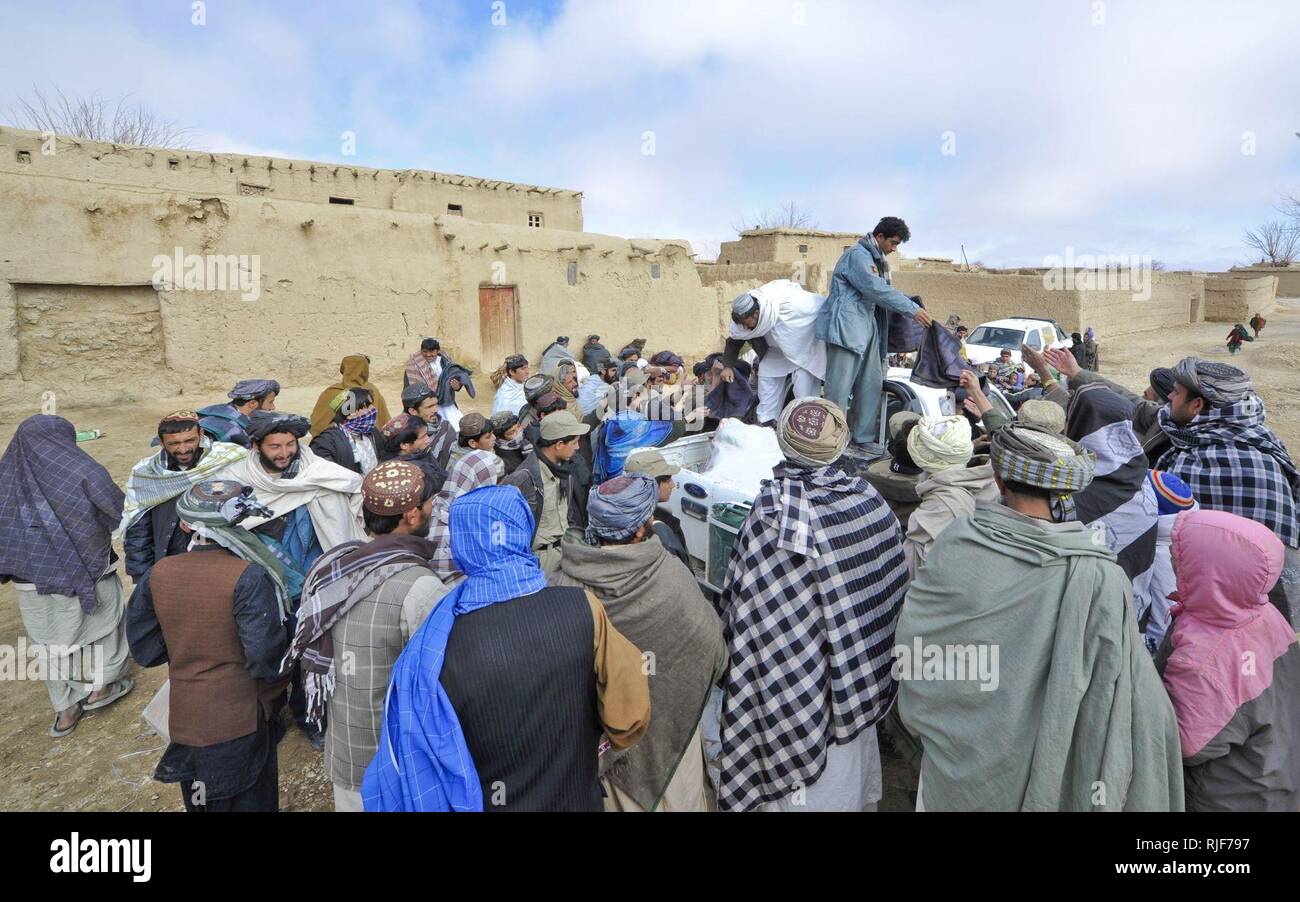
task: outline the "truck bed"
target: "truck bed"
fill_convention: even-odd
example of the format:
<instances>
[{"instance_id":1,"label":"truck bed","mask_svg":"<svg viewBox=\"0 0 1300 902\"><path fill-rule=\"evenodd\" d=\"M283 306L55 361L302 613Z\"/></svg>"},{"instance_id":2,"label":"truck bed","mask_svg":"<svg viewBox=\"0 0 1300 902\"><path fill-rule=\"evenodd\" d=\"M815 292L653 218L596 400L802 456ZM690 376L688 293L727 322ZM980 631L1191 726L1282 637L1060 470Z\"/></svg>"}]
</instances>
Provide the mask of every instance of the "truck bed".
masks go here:
<instances>
[{"instance_id":1,"label":"truck bed","mask_svg":"<svg viewBox=\"0 0 1300 902\"><path fill-rule=\"evenodd\" d=\"M662 511L675 517L680 524L694 575L705 589L716 592L721 588L707 582L706 573L710 538L708 520L712 507L717 504L752 504L754 497L742 489L717 479L705 470L711 455L712 432L688 436L658 449L667 461L682 468L674 478L675 488L669 500L658 506ZM852 475L863 475L870 463L879 458L847 450L837 464Z\"/></svg>"}]
</instances>

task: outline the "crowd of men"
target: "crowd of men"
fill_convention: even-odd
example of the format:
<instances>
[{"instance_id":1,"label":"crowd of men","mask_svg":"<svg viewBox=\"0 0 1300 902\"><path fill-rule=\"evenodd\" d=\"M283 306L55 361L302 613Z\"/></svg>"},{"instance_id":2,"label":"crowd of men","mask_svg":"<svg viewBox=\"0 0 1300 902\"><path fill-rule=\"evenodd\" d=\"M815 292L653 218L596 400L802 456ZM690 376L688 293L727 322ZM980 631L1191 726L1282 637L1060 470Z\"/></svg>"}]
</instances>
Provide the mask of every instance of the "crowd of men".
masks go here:
<instances>
[{"instance_id":1,"label":"crowd of men","mask_svg":"<svg viewBox=\"0 0 1300 902\"><path fill-rule=\"evenodd\" d=\"M458 408L461 392L474 397L473 373L426 338L406 366L399 408L389 409L364 355L347 356L307 417L276 409L281 385L267 377L239 381L225 403L166 415L122 492L61 417L35 415L20 424L0 464L0 577L15 581L29 638L55 649L97 649L94 678L76 665L49 680L53 738L71 735L83 714L130 694L127 660L169 669L151 721L168 741L154 778L178 785L187 811L278 809L278 744L291 718L322 753L338 810L874 811L882 797L882 749L916 769L916 810L1296 810L1300 805L1300 654L1290 616L1300 597L1300 477L1243 369L1189 357L1153 372L1141 396L1097 374L1096 350L1021 350L1035 393L1019 381L1013 420L990 402L980 373L963 372L950 417L901 412L889 419L887 456L865 471L844 456L871 449L878 433L887 312L939 329L919 303L893 289L885 256L910 236L903 221L889 216L839 260L826 298L780 280L736 297L726 346L690 367L672 350L645 357L643 338L612 354L591 334L576 354L562 335L533 363L516 353L494 373L491 416ZM735 537L721 593L704 594L678 524L663 508L679 470L659 448L728 417L773 429L782 455ZM130 600L119 583L114 535L122 536Z\"/></svg>"}]
</instances>

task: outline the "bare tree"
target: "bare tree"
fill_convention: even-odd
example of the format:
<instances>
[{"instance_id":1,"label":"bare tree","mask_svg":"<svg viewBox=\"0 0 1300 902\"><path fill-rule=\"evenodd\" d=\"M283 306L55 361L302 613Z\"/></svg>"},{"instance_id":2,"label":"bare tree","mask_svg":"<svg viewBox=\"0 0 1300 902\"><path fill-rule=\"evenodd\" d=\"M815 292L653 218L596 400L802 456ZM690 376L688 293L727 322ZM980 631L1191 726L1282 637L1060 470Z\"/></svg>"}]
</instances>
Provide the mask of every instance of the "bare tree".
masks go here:
<instances>
[{"instance_id":1,"label":"bare tree","mask_svg":"<svg viewBox=\"0 0 1300 902\"><path fill-rule=\"evenodd\" d=\"M1274 266L1290 266L1300 255L1300 228L1293 224L1278 220L1265 223L1255 229L1246 229L1242 240L1247 246L1260 254L1259 263Z\"/></svg>"},{"instance_id":2,"label":"bare tree","mask_svg":"<svg viewBox=\"0 0 1300 902\"><path fill-rule=\"evenodd\" d=\"M1276 209L1285 216L1292 220L1293 226L1300 228L1300 195L1289 195L1284 198L1282 203Z\"/></svg>"},{"instance_id":3,"label":"bare tree","mask_svg":"<svg viewBox=\"0 0 1300 902\"><path fill-rule=\"evenodd\" d=\"M139 103L133 106L128 103L129 95L122 97L114 105L97 94L70 97L56 86L54 99L47 97L35 87L31 98L20 97L16 107L10 107L9 115L15 125L22 128L113 143L170 148L183 148L191 130L179 126L175 120L165 120Z\"/></svg>"},{"instance_id":4,"label":"bare tree","mask_svg":"<svg viewBox=\"0 0 1300 902\"><path fill-rule=\"evenodd\" d=\"M810 211L799 207L796 202L791 201L774 209L769 208L743 221L739 225L732 223L737 232L753 229L788 228L801 229L815 229L817 225Z\"/></svg>"}]
</instances>

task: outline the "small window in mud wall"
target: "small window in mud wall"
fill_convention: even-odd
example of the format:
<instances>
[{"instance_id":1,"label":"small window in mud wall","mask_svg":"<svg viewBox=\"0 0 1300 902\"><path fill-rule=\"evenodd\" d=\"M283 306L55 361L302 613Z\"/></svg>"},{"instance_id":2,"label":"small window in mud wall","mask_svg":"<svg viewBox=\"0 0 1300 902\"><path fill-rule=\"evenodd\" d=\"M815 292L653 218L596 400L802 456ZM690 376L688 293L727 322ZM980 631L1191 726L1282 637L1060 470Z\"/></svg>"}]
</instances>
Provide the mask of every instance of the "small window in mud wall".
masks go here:
<instances>
[{"instance_id":1,"label":"small window in mud wall","mask_svg":"<svg viewBox=\"0 0 1300 902\"><path fill-rule=\"evenodd\" d=\"M657 262L653 262L650 266L650 274L652 279L657 279L661 278L661 264Z\"/></svg>"},{"instance_id":2,"label":"small window in mud wall","mask_svg":"<svg viewBox=\"0 0 1300 902\"><path fill-rule=\"evenodd\" d=\"M354 205L355 199L336 196L331 196L327 199L330 204L347 205Z\"/></svg>"},{"instance_id":3,"label":"small window in mud wall","mask_svg":"<svg viewBox=\"0 0 1300 902\"><path fill-rule=\"evenodd\" d=\"M452 215L463 216L463 207L459 204L448 204L447 209L448 214Z\"/></svg>"},{"instance_id":4,"label":"small window in mud wall","mask_svg":"<svg viewBox=\"0 0 1300 902\"><path fill-rule=\"evenodd\" d=\"M543 214L540 212L528 212L528 227L539 228L543 227Z\"/></svg>"},{"instance_id":5,"label":"small window in mud wall","mask_svg":"<svg viewBox=\"0 0 1300 902\"><path fill-rule=\"evenodd\" d=\"M798 252L802 255L806 255L808 251L808 244L799 244L798 247Z\"/></svg>"},{"instance_id":6,"label":"small window in mud wall","mask_svg":"<svg viewBox=\"0 0 1300 902\"><path fill-rule=\"evenodd\" d=\"M577 282L578 270L578 265L576 261L567 263L567 282L569 286L575 286Z\"/></svg>"},{"instance_id":7,"label":"small window in mud wall","mask_svg":"<svg viewBox=\"0 0 1300 902\"><path fill-rule=\"evenodd\" d=\"M20 164L31 164L31 152L26 150L20 150L16 152L16 162Z\"/></svg>"}]
</instances>

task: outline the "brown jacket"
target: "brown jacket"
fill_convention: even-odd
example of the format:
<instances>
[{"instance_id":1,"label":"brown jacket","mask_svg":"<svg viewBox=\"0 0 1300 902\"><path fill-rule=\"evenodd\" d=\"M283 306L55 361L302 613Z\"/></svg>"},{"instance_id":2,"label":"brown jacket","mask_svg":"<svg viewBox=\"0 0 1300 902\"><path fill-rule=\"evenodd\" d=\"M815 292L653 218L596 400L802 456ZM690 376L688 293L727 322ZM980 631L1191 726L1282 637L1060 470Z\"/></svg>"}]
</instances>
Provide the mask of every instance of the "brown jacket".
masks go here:
<instances>
[{"instance_id":1,"label":"brown jacket","mask_svg":"<svg viewBox=\"0 0 1300 902\"><path fill-rule=\"evenodd\" d=\"M170 732L173 743L203 748L245 736L256 731L259 711L269 719L286 682L273 678L288 641L287 630L278 618L278 603L269 609L257 577L270 581L262 567L242 580L252 565L220 547L209 547L164 558L151 569L132 600L132 652L143 665L161 662L143 660L139 650L146 645L135 634L153 615L164 646L163 654L170 665ZM250 665L247 648L252 647L258 659Z\"/></svg>"}]
</instances>

